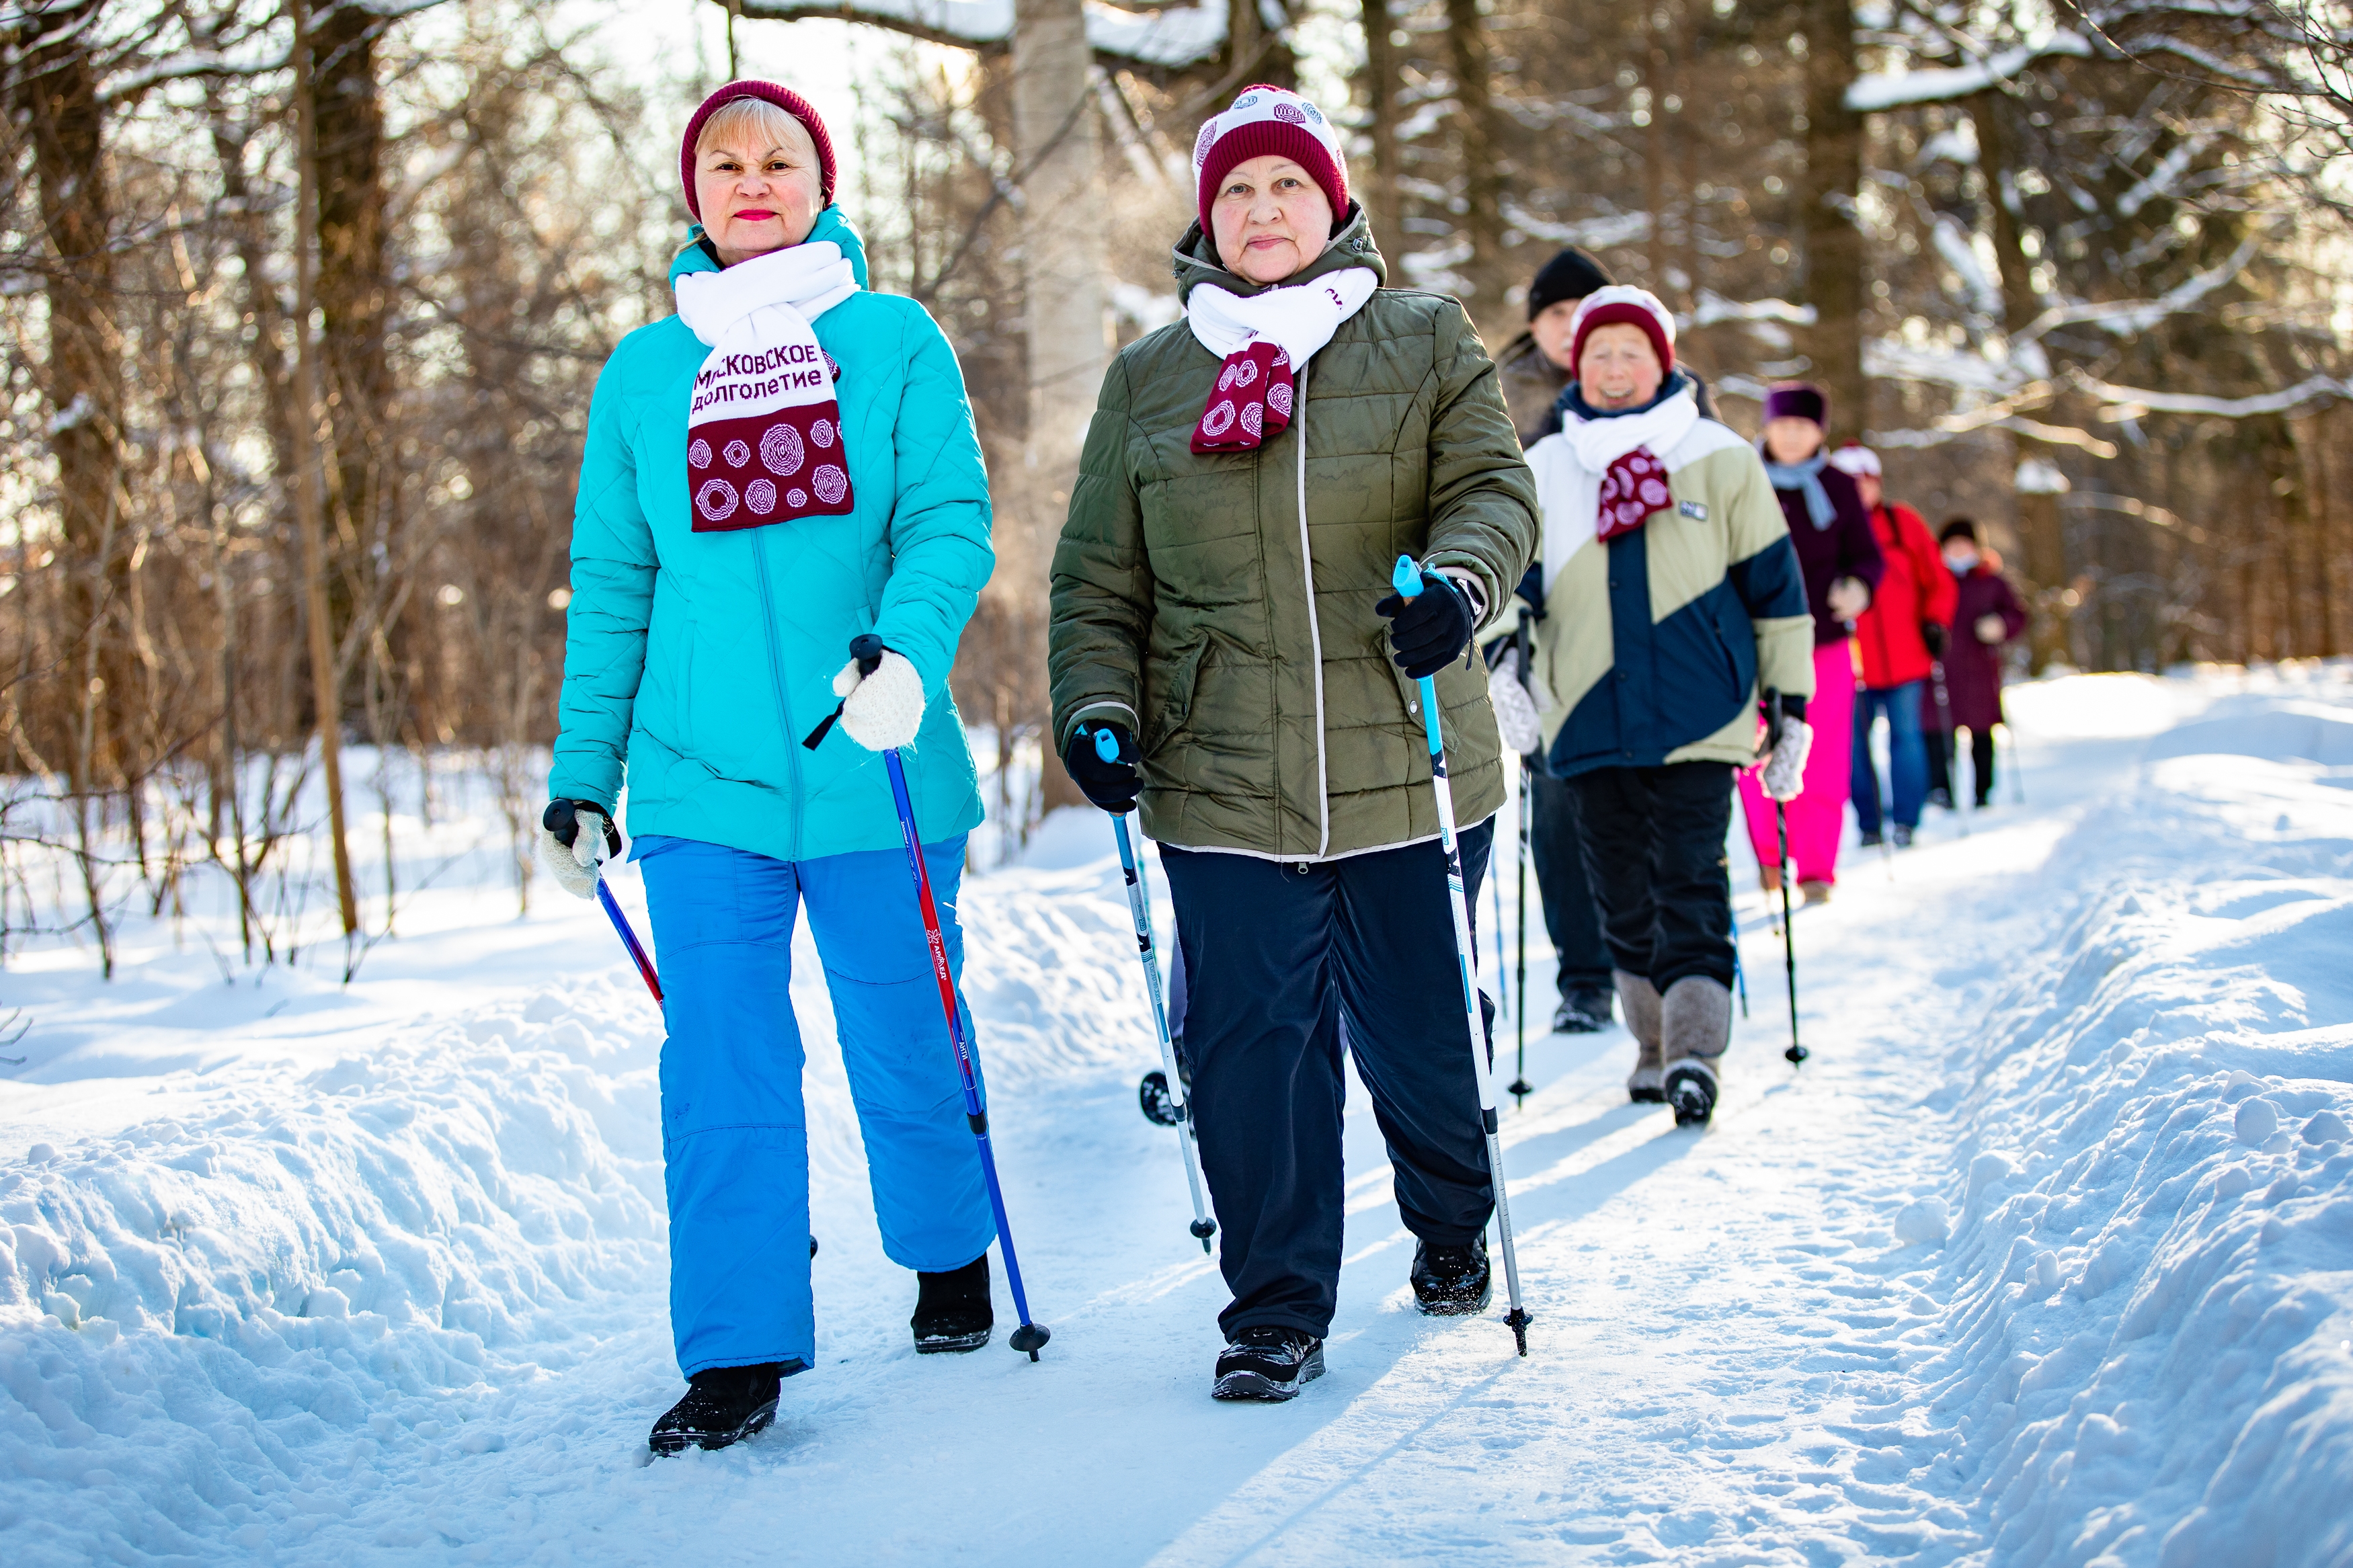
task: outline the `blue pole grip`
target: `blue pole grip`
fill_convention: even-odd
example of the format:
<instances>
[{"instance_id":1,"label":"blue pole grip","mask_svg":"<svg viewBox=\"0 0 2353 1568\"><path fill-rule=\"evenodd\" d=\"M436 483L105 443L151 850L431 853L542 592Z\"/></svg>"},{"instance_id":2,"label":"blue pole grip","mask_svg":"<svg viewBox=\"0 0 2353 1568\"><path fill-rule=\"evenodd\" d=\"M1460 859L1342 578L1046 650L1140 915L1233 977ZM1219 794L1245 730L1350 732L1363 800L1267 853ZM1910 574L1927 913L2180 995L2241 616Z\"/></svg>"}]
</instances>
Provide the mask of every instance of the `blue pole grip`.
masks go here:
<instances>
[{"instance_id":1,"label":"blue pole grip","mask_svg":"<svg viewBox=\"0 0 2353 1568\"><path fill-rule=\"evenodd\" d=\"M1419 595L1423 586L1421 572L1410 556L1400 554L1392 574L1392 584L1397 592L1404 598L1410 599Z\"/></svg>"},{"instance_id":2,"label":"blue pole grip","mask_svg":"<svg viewBox=\"0 0 2353 1568\"><path fill-rule=\"evenodd\" d=\"M1120 761L1118 740L1108 727L1099 725L1093 734L1093 747L1098 757L1103 761L1114 763Z\"/></svg>"}]
</instances>

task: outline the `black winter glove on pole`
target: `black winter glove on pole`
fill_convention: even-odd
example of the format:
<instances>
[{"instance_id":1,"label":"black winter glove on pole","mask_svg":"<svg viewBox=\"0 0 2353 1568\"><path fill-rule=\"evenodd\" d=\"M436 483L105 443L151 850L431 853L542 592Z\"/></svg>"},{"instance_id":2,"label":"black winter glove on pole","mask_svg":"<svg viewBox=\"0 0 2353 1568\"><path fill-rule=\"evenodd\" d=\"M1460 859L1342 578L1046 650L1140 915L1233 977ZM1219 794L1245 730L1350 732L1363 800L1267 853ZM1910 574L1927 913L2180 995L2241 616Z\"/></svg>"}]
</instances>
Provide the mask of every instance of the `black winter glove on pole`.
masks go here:
<instances>
[{"instance_id":1,"label":"black winter glove on pole","mask_svg":"<svg viewBox=\"0 0 2353 1568\"><path fill-rule=\"evenodd\" d=\"M1074 730L1062 759L1067 771L1089 800L1100 808L1117 815L1133 810L1142 784L1135 764L1141 755L1128 729L1113 722L1097 725L1082 725ZM1118 762L1104 761L1097 752L1096 731L1109 732L1117 743Z\"/></svg>"},{"instance_id":2,"label":"black winter glove on pole","mask_svg":"<svg viewBox=\"0 0 2353 1568\"><path fill-rule=\"evenodd\" d=\"M1933 622L1923 623L1921 629L1924 644L1932 659L1941 659L1946 650L1947 641L1947 629L1942 626Z\"/></svg>"},{"instance_id":3,"label":"black winter glove on pole","mask_svg":"<svg viewBox=\"0 0 2353 1568\"><path fill-rule=\"evenodd\" d=\"M1464 650L1473 630L1470 602L1460 587L1441 573L1426 572L1423 591L1410 600L1394 594L1377 602L1375 612L1392 621L1389 633L1395 661L1413 680L1436 674Z\"/></svg>"}]
</instances>

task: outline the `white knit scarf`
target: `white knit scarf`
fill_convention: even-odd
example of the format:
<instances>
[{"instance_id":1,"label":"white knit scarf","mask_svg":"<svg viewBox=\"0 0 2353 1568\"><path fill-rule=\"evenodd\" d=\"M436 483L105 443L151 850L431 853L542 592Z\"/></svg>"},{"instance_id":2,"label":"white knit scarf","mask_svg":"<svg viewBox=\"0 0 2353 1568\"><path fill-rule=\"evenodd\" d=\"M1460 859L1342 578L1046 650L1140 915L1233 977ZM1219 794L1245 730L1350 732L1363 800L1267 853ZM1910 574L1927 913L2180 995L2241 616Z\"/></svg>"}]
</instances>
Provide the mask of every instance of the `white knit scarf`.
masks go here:
<instances>
[{"instance_id":1,"label":"white knit scarf","mask_svg":"<svg viewBox=\"0 0 2353 1568\"><path fill-rule=\"evenodd\" d=\"M1278 287L1247 298L1211 283L1195 286L1187 300L1187 324L1198 341L1225 363L1197 426L1192 447L1197 452L1250 449L1288 425L1292 414L1294 376L1376 290L1379 279L1370 268L1349 267L1304 283Z\"/></svg>"},{"instance_id":2,"label":"white knit scarf","mask_svg":"<svg viewBox=\"0 0 2353 1568\"><path fill-rule=\"evenodd\" d=\"M1538 442L1527 454L1536 478L1544 521L1543 582L1547 591L1573 554L1597 536L1600 486L1612 463L1643 447L1664 460L1699 421L1694 391L1688 384L1655 406L1642 412L1580 422L1573 413L1562 432Z\"/></svg>"},{"instance_id":3,"label":"white knit scarf","mask_svg":"<svg viewBox=\"0 0 2353 1568\"><path fill-rule=\"evenodd\" d=\"M820 345L810 322L859 290L853 269L836 243L821 241L789 247L720 269L682 274L674 284L681 319L711 351L694 382L689 416L688 476L695 531L732 531L806 516L847 514L855 507L834 387L836 368Z\"/></svg>"}]
</instances>

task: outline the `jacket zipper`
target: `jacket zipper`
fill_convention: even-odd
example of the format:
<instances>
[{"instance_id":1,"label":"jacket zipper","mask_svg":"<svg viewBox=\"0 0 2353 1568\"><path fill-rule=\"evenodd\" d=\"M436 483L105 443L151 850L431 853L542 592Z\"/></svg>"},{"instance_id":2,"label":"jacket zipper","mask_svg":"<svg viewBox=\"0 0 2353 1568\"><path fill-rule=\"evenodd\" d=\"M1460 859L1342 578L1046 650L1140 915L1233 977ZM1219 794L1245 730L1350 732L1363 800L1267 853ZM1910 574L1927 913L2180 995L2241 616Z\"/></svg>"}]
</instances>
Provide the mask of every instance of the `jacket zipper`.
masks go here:
<instances>
[{"instance_id":1,"label":"jacket zipper","mask_svg":"<svg viewBox=\"0 0 2353 1568\"><path fill-rule=\"evenodd\" d=\"M1295 412L1291 426L1296 441L1296 501L1314 679L1319 840L1315 858L1320 860L1328 850L1329 819L1325 733L1325 710L1319 623L1308 522L1305 458L1304 415L1306 404L1307 365L1300 365L1295 382Z\"/></svg>"},{"instance_id":2,"label":"jacket zipper","mask_svg":"<svg viewBox=\"0 0 2353 1568\"><path fill-rule=\"evenodd\" d=\"M755 530L753 543L761 605L763 635L790 774L793 826L791 860L801 859L804 796L798 746L791 741L796 731L791 717L775 635L775 621L765 539L774 530Z\"/></svg>"}]
</instances>

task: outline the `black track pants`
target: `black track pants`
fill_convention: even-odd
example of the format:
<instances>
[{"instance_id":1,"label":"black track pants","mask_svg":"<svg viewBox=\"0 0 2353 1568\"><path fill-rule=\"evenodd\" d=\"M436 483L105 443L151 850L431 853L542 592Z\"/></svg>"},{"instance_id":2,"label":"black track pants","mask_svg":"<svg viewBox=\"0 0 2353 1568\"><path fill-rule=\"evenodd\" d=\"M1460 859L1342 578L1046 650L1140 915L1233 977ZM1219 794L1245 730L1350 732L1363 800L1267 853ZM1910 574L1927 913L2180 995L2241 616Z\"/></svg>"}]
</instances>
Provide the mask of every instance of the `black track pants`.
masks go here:
<instances>
[{"instance_id":1,"label":"black track pants","mask_svg":"<svg viewBox=\"0 0 2353 1568\"><path fill-rule=\"evenodd\" d=\"M1735 977L1725 846L1731 809L1733 768L1726 763L1692 762L1656 767L1602 768L1574 777L1587 870L1602 912L1606 940L1617 967L1650 980L1661 994L1687 975L1706 975L1729 987Z\"/></svg>"},{"instance_id":2,"label":"black track pants","mask_svg":"<svg viewBox=\"0 0 2353 1568\"><path fill-rule=\"evenodd\" d=\"M1286 865L1243 856L1162 847L1188 982L1185 1034L1202 1160L1219 1224L1220 1265L1234 1299L1219 1319L1226 1333L1258 1325L1288 1325L1323 1338L1331 1327L1342 1253L1344 1045L1368 1089L1394 1169L1396 1198L1408 1227L1429 1242L1461 1245L1484 1230L1493 1205L1440 847L1432 842L1307 865ZM1473 913L1491 847L1492 820L1461 834L1467 892Z\"/></svg>"},{"instance_id":3,"label":"black track pants","mask_svg":"<svg viewBox=\"0 0 2353 1568\"><path fill-rule=\"evenodd\" d=\"M1538 772L1529 774L1530 854L1539 888L1544 922L1558 959L1558 989L1564 997L1579 989L1607 992L1611 988L1611 959L1603 939L1599 912L1587 874L1577 825L1576 796L1571 784Z\"/></svg>"}]
</instances>

